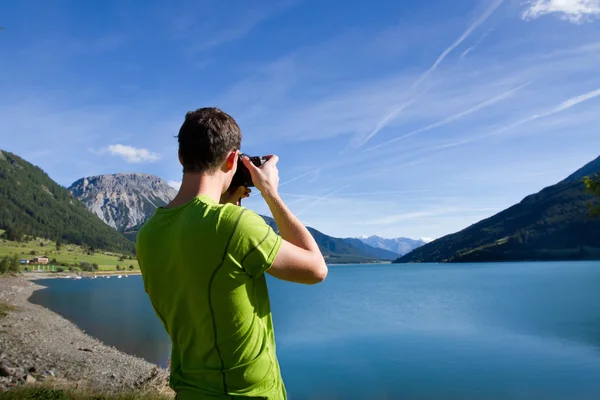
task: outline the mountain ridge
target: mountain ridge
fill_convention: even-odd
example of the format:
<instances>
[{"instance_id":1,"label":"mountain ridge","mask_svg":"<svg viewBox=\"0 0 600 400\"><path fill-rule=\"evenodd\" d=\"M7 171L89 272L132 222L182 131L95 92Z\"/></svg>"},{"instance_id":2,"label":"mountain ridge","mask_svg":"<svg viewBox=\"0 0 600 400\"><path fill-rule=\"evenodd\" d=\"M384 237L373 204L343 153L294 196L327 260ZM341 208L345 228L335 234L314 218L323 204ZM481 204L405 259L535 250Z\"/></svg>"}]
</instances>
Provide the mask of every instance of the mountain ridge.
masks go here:
<instances>
[{"instance_id":1,"label":"mountain ridge","mask_svg":"<svg viewBox=\"0 0 600 400\"><path fill-rule=\"evenodd\" d=\"M455 233L445 236L423 246L395 260L396 263L417 262L457 262L524 261L600 259L600 218L592 218L589 208L592 197L586 190L584 184L580 179L584 176L600 171L600 158L597 158L556 184L544 188L538 192L527 196L520 202L488 218L482 220Z\"/></svg>"},{"instance_id":2,"label":"mountain ridge","mask_svg":"<svg viewBox=\"0 0 600 400\"><path fill-rule=\"evenodd\" d=\"M372 235L370 236L361 236L355 239L361 240L364 243L373 247L388 250L401 256L427 243L422 239L412 239L404 237L392 238L386 238L376 235Z\"/></svg>"}]
</instances>

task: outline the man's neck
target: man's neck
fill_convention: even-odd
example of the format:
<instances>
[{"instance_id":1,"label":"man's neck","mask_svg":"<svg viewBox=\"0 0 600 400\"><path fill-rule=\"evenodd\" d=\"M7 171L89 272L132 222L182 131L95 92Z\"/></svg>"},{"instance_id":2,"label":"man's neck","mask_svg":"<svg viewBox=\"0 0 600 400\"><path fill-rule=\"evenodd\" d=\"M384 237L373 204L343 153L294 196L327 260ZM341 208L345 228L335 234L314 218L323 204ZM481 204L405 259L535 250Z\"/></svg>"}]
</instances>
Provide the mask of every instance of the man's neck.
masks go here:
<instances>
[{"instance_id":1,"label":"man's neck","mask_svg":"<svg viewBox=\"0 0 600 400\"><path fill-rule=\"evenodd\" d=\"M216 175L211 175L196 173L184 173L181 186L178 193L171 203L166 207L169 208L176 207L184 204L199 196L207 196L219 204L222 193L223 181Z\"/></svg>"}]
</instances>

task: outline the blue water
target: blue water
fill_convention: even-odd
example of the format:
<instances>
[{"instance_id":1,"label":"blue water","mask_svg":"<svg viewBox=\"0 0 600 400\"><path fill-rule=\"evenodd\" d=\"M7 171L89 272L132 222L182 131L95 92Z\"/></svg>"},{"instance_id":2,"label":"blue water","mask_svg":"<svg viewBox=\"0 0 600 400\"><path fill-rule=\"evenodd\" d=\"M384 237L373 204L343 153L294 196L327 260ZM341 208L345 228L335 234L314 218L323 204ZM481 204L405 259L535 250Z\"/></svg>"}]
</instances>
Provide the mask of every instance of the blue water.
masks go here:
<instances>
[{"instance_id":1,"label":"blue water","mask_svg":"<svg viewBox=\"0 0 600 400\"><path fill-rule=\"evenodd\" d=\"M332 266L326 282L313 286L304 286L268 278L279 357L285 382L291 399L600 399L600 262L557 262L546 263L469 264L453 265L376 265ZM146 297L140 275L123 279L46 280L38 282L48 287L34 294L31 301L49 307L73 321L87 332L110 345L163 365L169 356L170 344Z\"/></svg>"}]
</instances>

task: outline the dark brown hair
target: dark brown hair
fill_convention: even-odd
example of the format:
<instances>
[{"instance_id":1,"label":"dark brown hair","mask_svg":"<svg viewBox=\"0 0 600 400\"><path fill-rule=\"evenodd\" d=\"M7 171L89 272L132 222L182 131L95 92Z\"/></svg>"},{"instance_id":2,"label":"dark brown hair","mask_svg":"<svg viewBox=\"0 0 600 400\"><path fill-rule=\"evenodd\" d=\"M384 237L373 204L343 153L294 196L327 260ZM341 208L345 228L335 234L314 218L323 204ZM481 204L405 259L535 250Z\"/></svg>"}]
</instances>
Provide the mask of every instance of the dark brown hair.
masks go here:
<instances>
[{"instance_id":1,"label":"dark brown hair","mask_svg":"<svg viewBox=\"0 0 600 400\"><path fill-rule=\"evenodd\" d=\"M214 172L225 160L227 155L232 151L240 149L242 136L239 126L232 117L218 108L208 107L188 112L178 134L179 150L183 165L183 172Z\"/></svg>"}]
</instances>

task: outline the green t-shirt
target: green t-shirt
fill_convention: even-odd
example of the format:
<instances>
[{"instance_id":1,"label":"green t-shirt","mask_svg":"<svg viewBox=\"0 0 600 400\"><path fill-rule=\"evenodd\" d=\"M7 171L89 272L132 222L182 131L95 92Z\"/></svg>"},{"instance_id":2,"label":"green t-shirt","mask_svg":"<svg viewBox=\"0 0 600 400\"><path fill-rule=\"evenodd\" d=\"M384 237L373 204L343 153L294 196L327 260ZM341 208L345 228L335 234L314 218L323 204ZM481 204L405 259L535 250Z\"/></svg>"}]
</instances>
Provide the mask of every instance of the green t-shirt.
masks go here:
<instances>
[{"instance_id":1,"label":"green t-shirt","mask_svg":"<svg viewBox=\"0 0 600 400\"><path fill-rule=\"evenodd\" d=\"M283 240L260 216L248 209L229 204L221 205L206 196L199 196L183 205L171 208L158 208L156 212L141 228L137 237L137 256L146 290L156 313L162 322L172 341L170 385L178 394L177 399L221 399L242 398L287 399L277 357L268 291L264 272L270 268Z\"/></svg>"}]
</instances>

